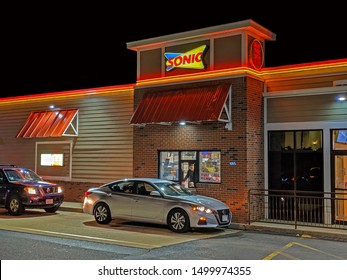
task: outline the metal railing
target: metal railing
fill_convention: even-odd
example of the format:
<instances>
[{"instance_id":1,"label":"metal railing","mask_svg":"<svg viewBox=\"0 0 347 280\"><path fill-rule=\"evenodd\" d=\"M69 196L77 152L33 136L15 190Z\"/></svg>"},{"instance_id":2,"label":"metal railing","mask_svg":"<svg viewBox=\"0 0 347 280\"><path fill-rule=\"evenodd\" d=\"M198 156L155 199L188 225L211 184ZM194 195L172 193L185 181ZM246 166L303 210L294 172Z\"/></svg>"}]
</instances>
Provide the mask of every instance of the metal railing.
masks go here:
<instances>
[{"instance_id":1,"label":"metal railing","mask_svg":"<svg viewBox=\"0 0 347 280\"><path fill-rule=\"evenodd\" d=\"M249 224L256 222L263 222L294 225L294 227L301 226L326 227L330 228L347 229L347 191L331 192L316 192L272 190L251 189L248 194L249 208Z\"/></svg>"}]
</instances>

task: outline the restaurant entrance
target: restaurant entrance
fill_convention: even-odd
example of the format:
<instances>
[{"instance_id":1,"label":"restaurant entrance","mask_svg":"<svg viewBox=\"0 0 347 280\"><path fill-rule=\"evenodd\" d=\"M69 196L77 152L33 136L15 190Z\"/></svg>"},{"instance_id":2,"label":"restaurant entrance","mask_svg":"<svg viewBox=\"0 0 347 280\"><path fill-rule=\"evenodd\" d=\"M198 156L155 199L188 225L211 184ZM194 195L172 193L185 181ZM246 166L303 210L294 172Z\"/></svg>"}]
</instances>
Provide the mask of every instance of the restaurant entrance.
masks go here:
<instances>
[{"instance_id":1,"label":"restaurant entrance","mask_svg":"<svg viewBox=\"0 0 347 280\"><path fill-rule=\"evenodd\" d=\"M332 154L332 181L333 187L335 194L335 213L334 217L335 222L347 225L347 130L332 130L332 141L333 145Z\"/></svg>"},{"instance_id":2,"label":"restaurant entrance","mask_svg":"<svg viewBox=\"0 0 347 280\"><path fill-rule=\"evenodd\" d=\"M269 203L269 216L274 219L278 219L293 220L320 223L323 221L323 199L319 199L323 196L323 163L322 134L322 130L301 130L299 131L273 131L269 132L269 149L268 160L269 166L268 171L270 200Z\"/></svg>"}]
</instances>

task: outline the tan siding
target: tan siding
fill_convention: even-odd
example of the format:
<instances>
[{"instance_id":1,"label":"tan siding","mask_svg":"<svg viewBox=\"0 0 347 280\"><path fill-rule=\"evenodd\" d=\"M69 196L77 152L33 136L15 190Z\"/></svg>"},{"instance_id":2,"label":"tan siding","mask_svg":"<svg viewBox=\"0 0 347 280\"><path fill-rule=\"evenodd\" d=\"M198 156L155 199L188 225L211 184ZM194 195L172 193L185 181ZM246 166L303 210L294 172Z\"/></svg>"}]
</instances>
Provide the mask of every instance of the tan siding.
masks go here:
<instances>
[{"instance_id":1,"label":"tan siding","mask_svg":"<svg viewBox=\"0 0 347 280\"><path fill-rule=\"evenodd\" d=\"M145 79L161 77L161 76L162 54L161 49L153 49L155 50L141 51L140 54L140 73L141 79Z\"/></svg>"},{"instance_id":2,"label":"tan siding","mask_svg":"<svg viewBox=\"0 0 347 280\"><path fill-rule=\"evenodd\" d=\"M27 100L22 102L0 103L0 163L11 163L22 165L35 169L35 142L44 142L73 140L72 181L81 182L94 182L101 183L123 177L131 177L133 173L133 128L129 122L133 112L133 89L129 87L127 91L114 89L92 95L87 94L71 97L51 98L39 99L32 101ZM47 110L50 104L55 104L59 108L79 108L79 137L39 138L27 139L15 138L17 133L25 122L31 111Z\"/></svg>"},{"instance_id":3,"label":"tan siding","mask_svg":"<svg viewBox=\"0 0 347 280\"><path fill-rule=\"evenodd\" d=\"M341 75L331 75L320 77L301 78L297 79L290 79L272 80L268 80L266 83L267 88L267 92L286 91L291 90L305 89L325 87L332 87L334 81L347 79L347 74L343 74Z\"/></svg>"},{"instance_id":4,"label":"tan siding","mask_svg":"<svg viewBox=\"0 0 347 280\"><path fill-rule=\"evenodd\" d=\"M345 103L336 101L338 95L332 94L325 94L323 95L316 95L292 97L269 98L267 101L267 123L293 122L314 121L330 121L347 120L347 109Z\"/></svg>"}]
</instances>

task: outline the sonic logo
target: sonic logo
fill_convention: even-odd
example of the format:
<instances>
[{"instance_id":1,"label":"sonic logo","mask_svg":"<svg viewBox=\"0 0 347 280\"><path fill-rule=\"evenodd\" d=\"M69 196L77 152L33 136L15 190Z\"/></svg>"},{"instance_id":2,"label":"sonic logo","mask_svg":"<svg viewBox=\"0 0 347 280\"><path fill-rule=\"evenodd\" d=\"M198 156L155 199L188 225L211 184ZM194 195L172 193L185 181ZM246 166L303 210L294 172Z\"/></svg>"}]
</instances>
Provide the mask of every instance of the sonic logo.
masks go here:
<instances>
[{"instance_id":1,"label":"sonic logo","mask_svg":"<svg viewBox=\"0 0 347 280\"><path fill-rule=\"evenodd\" d=\"M203 45L201 46L184 53L163 53L167 60L166 63L166 71L170 71L175 68L200 69L205 69L205 65L203 59L203 55L204 57L207 47L207 45Z\"/></svg>"},{"instance_id":2,"label":"sonic logo","mask_svg":"<svg viewBox=\"0 0 347 280\"><path fill-rule=\"evenodd\" d=\"M251 44L250 47L250 62L252 66L256 69L259 69L263 67L264 61L264 52L262 44L259 40L255 39L254 39Z\"/></svg>"}]
</instances>

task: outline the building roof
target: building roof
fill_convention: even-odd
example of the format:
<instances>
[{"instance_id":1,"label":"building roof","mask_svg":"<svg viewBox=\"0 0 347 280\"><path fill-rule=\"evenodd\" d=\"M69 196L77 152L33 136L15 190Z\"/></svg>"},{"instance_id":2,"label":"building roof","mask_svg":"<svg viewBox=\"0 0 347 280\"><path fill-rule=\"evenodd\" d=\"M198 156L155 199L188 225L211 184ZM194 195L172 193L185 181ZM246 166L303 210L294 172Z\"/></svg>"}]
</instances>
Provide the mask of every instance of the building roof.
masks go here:
<instances>
[{"instance_id":1,"label":"building roof","mask_svg":"<svg viewBox=\"0 0 347 280\"><path fill-rule=\"evenodd\" d=\"M196 39L206 39L206 37L210 37L210 38L218 36L225 35L243 30L249 31L257 34L266 40L275 41L276 39L276 34L275 34L259 24L249 18L248 20L246 20L210 27L168 35L130 42L127 43L127 48L131 50L138 51L142 49L149 48L157 48L161 46L166 46L171 43L178 43L189 40Z\"/></svg>"}]
</instances>

